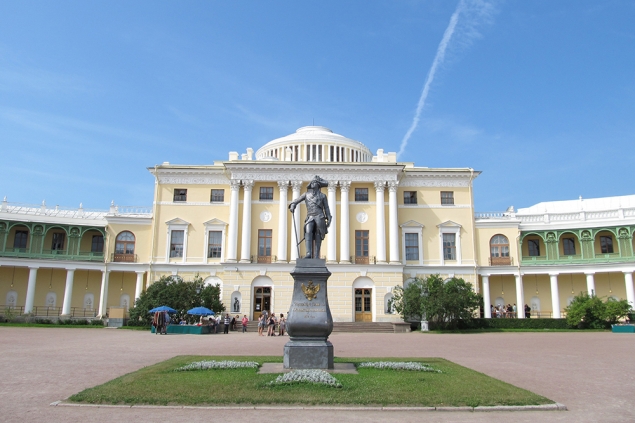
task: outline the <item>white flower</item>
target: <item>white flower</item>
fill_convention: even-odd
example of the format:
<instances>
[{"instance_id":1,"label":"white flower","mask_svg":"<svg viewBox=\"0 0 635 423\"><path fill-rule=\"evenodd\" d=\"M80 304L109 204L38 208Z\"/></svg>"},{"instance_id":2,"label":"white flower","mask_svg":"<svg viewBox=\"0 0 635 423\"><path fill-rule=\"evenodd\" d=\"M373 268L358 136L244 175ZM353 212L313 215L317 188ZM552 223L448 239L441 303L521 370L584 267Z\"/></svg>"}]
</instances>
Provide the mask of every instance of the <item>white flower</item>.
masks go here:
<instances>
[{"instance_id":1,"label":"white flower","mask_svg":"<svg viewBox=\"0 0 635 423\"><path fill-rule=\"evenodd\" d=\"M234 361L230 360L220 361L210 360L212 361L204 361L194 362L176 369L174 370L177 371L206 370L213 369L226 369L249 368L258 368L259 366L258 362L248 361Z\"/></svg>"},{"instance_id":2,"label":"white flower","mask_svg":"<svg viewBox=\"0 0 635 423\"><path fill-rule=\"evenodd\" d=\"M402 370L416 371L433 372L441 373L441 371L432 368L424 364L416 362L383 362L365 362L357 364L357 367L361 368L364 367L381 369Z\"/></svg>"},{"instance_id":3,"label":"white flower","mask_svg":"<svg viewBox=\"0 0 635 423\"><path fill-rule=\"evenodd\" d=\"M273 381L268 384L271 385L275 385L295 383L307 383L324 384L330 386L339 388L343 386L337 380L337 379L327 372L322 370L294 370L279 376Z\"/></svg>"}]
</instances>

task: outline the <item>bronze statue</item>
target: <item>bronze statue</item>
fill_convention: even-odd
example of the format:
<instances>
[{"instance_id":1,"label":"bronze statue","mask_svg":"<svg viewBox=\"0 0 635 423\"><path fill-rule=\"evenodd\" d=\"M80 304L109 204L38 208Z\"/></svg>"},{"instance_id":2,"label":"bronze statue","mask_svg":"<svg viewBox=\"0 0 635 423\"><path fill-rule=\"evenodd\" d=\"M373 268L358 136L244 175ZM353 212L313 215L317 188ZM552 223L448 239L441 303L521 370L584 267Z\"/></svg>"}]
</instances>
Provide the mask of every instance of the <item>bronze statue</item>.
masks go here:
<instances>
[{"instance_id":1,"label":"bronze statue","mask_svg":"<svg viewBox=\"0 0 635 423\"><path fill-rule=\"evenodd\" d=\"M292 214L298 203L304 200L307 208L307 216L304 223L305 243L307 253L305 258L320 258L320 252L321 244L325 236L328 232L332 217L330 212L326 195L321 192L321 187L328 187L328 182L317 176L315 176L308 186L307 192L291 202L289 208Z\"/></svg>"}]
</instances>

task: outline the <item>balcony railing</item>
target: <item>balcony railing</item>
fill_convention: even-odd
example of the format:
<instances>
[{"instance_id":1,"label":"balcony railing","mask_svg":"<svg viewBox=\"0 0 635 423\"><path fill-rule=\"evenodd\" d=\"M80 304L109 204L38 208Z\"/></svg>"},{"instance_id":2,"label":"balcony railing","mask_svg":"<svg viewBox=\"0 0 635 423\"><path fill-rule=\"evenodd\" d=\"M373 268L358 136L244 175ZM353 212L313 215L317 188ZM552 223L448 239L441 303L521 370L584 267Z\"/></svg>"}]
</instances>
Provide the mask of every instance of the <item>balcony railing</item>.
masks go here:
<instances>
[{"instance_id":1,"label":"balcony railing","mask_svg":"<svg viewBox=\"0 0 635 423\"><path fill-rule=\"evenodd\" d=\"M135 254L127 254L113 253L111 256L111 261L116 262L126 262L133 263L137 261L137 255Z\"/></svg>"},{"instance_id":2,"label":"balcony railing","mask_svg":"<svg viewBox=\"0 0 635 423\"><path fill-rule=\"evenodd\" d=\"M62 307L34 306L31 315L38 317L56 317L62 315ZM95 309L88 309L80 307L71 307L69 317L95 317L97 312ZM16 315L23 315L25 310L25 306L0 305L0 314L5 314L7 309Z\"/></svg>"},{"instance_id":3,"label":"balcony railing","mask_svg":"<svg viewBox=\"0 0 635 423\"><path fill-rule=\"evenodd\" d=\"M513 257L491 257L490 256L489 261L490 266L496 266L513 265Z\"/></svg>"},{"instance_id":4,"label":"balcony railing","mask_svg":"<svg viewBox=\"0 0 635 423\"><path fill-rule=\"evenodd\" d=\"M44 259L66 260L77 261L104 261L104 253L88 252L79 252L79 254L66 254L66 251L62 250L45 250L41 253L29 253L26 249L18 248L12 248L2 252L0 252L0 257L16 257L21 258Z\"/></svg>"}]
</instances>

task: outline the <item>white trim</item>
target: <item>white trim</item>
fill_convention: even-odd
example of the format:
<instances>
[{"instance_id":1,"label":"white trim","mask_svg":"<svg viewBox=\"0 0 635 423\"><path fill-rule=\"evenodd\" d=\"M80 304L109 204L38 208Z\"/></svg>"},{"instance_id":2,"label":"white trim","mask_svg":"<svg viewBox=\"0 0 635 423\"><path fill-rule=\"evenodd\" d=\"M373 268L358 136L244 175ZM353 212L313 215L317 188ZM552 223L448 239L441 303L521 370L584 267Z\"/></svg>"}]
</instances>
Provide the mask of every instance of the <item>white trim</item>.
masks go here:
<instances>
[{"instance_id":1,"label":"white trim","mask_svg":"<svg viewBox=\"0 0 635 423\"><path fill-rule=\"evenodd\" d=\"M226 231L228 224L218 219L215 218L203 223L205 227L205 238L204 243L203 262L207 263L210 258L208 257L209 237L209 232L214 231L221 231L221 252L220 263L225 262L226 240Z\"/></svg>"},{"instance_id":2,"label":"white trim","mask_svg":"<svg viewBox=\"0 0 635 423\"><path fill-rule=\"evenodd\" d=\"M402 237L401 235L402 243L402 261L403 265L407 265L406 254L405 236L409 233L416 233L418 241L418 265L421 266L424 264L423 259L423 247L422 232L425 225L415 221L411 220L399 226L402 228Z\"/></svg>"},{"instance_id":3,"label":"white trim","mask_svg":"<svg viewBox=\"0 0 635 423\"><path fill-rule=\"evenodd\" d=\"M167 227L166 250L166 255L165 257L166 263L170 263L170 253L171 239L172 231L179 230L184 230L183 247L183 253L181 262L184 263L186 262L187 255L188 233L189 223L179 218L176 218L166 222Z\"/></svg>"},{"instance_id":4,"label":"white trim","mask_svg":"<svg viewBox=\"0 0 635 423\"><path fill-rule=\"evenodd\" d=\"M445 265L445 262L443 246L443 234L455 234L456 265L462 265L461 244L461 238L460 233L461 229L461 225L455 222L449 220L438 225L439 231L440 260L441 265Z\"/></svg>"}]
</instances>

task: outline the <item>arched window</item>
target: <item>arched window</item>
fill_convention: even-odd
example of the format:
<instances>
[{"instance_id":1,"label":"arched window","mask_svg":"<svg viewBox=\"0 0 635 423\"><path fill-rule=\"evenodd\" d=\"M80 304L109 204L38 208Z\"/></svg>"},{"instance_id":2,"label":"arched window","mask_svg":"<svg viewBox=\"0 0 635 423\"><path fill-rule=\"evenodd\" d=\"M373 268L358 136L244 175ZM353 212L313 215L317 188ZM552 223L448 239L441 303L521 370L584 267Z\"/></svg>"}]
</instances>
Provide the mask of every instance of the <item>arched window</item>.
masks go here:
<instances>
[{"instance_id":1,"label":"arched window","mask_svg":"<svg viewBox=\"0 0 635 423\"><path fill-rule=\"evenodd\" d=\"M134 262L135 240L134 234L128 231L124 231L117 235L116 239L114 259L113 261L128 262Z\"/></svg>"},{"instance_id":2,"label":"arched window","mask_svg":"<svg viewBox=\"0 0 635 423\"><path fill-rule=\"evenodd\" d=\"M490 250L491 254L490 259L490 265L510 265L511 263L510 255L509 250L509 243L508 238L503 235L498 234L493 237L490 241Z\"/></svg>"}]
</instances>

